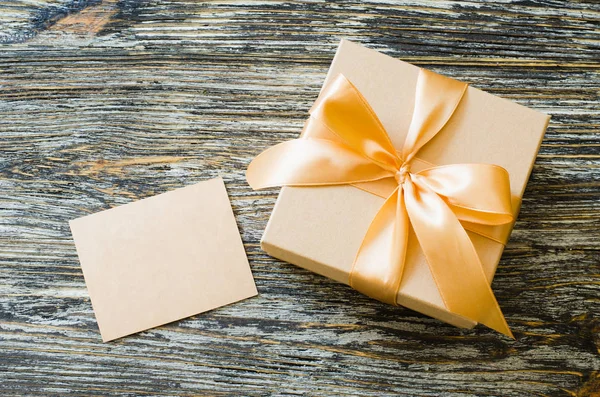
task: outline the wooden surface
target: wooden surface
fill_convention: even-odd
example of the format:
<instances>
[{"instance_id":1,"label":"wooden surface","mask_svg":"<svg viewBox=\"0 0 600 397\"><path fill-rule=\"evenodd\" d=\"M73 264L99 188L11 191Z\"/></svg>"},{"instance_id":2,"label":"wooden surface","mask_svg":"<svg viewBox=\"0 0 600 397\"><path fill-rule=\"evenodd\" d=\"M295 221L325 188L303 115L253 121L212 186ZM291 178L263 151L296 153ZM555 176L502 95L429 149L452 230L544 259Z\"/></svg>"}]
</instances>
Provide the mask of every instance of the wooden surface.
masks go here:
<instances>
[{"instance_id":1,"label":"wooden surface","mask_svg":"<svg viewBox=\"0 0 600 397\"><path fill-rule=\"evenodd\" d=\"M600 150L600 3L594 0L567 1L281 1L1 0L0 5L0 195L0 395L171 395L215 395L600 396ZM270 145L296 136L321 84L340 38L347 38L411 62L472 83L476 87L553 115L524 198L522 211L492 287L517 338L515 342L481 326L471 331L460 330L406 309L389 307L368 299L339 284L268 257L259 249L259 241L278 191L252 192L245 182L244 170L251 158ZM67 220L216 176L223 174L261 296L111 343L102 344L69 230Z\"/></svg>"}]
</instances>

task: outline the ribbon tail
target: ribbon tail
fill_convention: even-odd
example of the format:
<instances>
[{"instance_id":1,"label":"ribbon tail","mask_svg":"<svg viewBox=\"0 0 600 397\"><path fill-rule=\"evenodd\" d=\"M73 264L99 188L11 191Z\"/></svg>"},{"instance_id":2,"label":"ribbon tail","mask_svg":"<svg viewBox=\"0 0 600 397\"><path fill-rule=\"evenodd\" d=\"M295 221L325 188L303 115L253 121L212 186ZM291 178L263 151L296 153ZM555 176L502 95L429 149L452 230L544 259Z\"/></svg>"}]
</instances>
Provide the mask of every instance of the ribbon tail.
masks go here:
<instances>
[{"instance_id":1,"label":"ribbon tail","mask_svg":"<svg viewBox=\"0 0 600 397\"><path fill-rule=\"evenodd\" d=\"M442 198L417 179L408 178L404 184L404 193L408 216L427 261L442 298L448 310L454 313L476 321L510 337L514 338L509 328L488 282L478 255L462 225Z\"/></svg>"},{"instance_id":2,"label":"ribbon tail","mask_svg":"<svg viewBox=\"0 0 600 397\"><path fill-rule=\"evenodd\" d=\"M386 303L397 305L396 299L402 278L405 261L409 228L409 221L401 188L399 186L388 198L381 207L368 229L357 255L350 276L350 286L362 293L373 298Z\"/></svg>"},{"instance_id":3,"label":"ribbon tail","mask_svg":"<svg viewBox=\"0 0 600 397\"><path fill-rule=\"evenodd\" d=\"M329 140L312 138L302 138L281 143L266 150L256 157L250 164L246 172L246 177L250 186L255 189L286 185L295 186L312 186L346 184L358 182L367 182L394 176L391 172L382 168L369 159L341 144Z\"/></svg>"}]
</instances>

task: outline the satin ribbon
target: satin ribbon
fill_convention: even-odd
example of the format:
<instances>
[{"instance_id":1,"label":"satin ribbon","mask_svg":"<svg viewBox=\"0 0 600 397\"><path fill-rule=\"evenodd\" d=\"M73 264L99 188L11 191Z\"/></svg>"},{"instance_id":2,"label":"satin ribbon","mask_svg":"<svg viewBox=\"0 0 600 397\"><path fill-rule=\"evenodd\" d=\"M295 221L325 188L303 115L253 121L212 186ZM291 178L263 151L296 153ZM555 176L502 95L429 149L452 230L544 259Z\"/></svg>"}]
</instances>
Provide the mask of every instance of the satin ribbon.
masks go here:
<instances>
[{"instance_id":1,"label":"satin ribbon","mask_svg":"<svg viewBox=\"0 0 600 397\"><path fill-rule=\"evenodd\" d=\"M404 146L397 152L376 114L355 86L341 74L323 90L312 110L301 138L282 143L268 149L255 158L247 169L247 181L253 189L280 186L317 186L350 184L364 189L385 192L387 198L375 216L356 255L349 282L353 288L375 299L395 305L404 269L410 226L423 252L446 308L451 312L483 324L504 334L513 337L491 289L480 260L463 224L490 227L509 224L513 221L509 176L504 168L488 164L457 164L429 167L417 172L412 171L418 151L438 133L450 119L465 93L467 85L421 68L418 76L414 111Z\"/></svg>"}]
</instances>

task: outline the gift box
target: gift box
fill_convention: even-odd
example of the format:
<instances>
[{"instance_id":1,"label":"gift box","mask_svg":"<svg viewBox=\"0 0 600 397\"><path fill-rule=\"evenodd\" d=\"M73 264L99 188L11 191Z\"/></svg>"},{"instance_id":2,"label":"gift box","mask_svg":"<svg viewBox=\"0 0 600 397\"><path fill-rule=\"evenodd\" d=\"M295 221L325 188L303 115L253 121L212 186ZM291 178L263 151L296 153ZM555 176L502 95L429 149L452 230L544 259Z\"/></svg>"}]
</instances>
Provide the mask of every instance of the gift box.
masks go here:
<instances>
[{"instance_id":1,"label":"gift box","mask_svg":"<svg viewBox=\"0 0 600 397\"><path fill-rule=\"evenodd\" d=\"M283 185L261 241L262 248L270 255L353 287L379 300L404 306L458 327L471 328L479 321L511 336L503 320L490 320L493 310L482 306L495 304L493 297L485 297L518 212L525 187L549 120L547 115L433 73L343 39L336 53L322 89L297 146L281 153L268 151L256 158L248 170L248 180L252 187ZM372 135L377 129L386 131L379 137L383 150L369 139L354 148L370 153L371 164L361 163L361 156L347 160L356 162L347 173L368 173L373 180L344 183L337 174L321 181L318 170L327 171L354 154L352 137L339 136L337 122L358 134ZM482 180L462 193L466 201L475 195L484 207L494 198L488 190L503 196L513 217L509 218L499 210L481 223L464 214L465 207L442 190L458 190L475 176ZM307 172L295 159L312 154L311 137L322 143L341 142L343 153L315 163L310 181L306 182L304 176L288 179L286 172ZM464 233L456 228L457 222L449 219L441 223L434 207L443 202L454 212L470 243L453 236ZM461 255L469 262L470 249L465 244L474 248L478 261L463 268ZM440 197L429 210L427 194L432 188ZM343 107L347 96L353 96L353 105L362 110ZM428 124L441 122L439 131L427 132ZM392 154L385 148L388 137L396 152ZM436 187L436 180L445 179L445 188ZM477 216L488 217L486 208L478 210ZM387 170L386 161L397 168L397 172ZM383 167L383 171L373 171L372 163ZM508 172L507 176L489 164L501 167ZM447 91L449 99L436 99ZM430 136L413 139L419 133ZM408 158L410 171L403 165Z\"/></svg>"}]
</instances>

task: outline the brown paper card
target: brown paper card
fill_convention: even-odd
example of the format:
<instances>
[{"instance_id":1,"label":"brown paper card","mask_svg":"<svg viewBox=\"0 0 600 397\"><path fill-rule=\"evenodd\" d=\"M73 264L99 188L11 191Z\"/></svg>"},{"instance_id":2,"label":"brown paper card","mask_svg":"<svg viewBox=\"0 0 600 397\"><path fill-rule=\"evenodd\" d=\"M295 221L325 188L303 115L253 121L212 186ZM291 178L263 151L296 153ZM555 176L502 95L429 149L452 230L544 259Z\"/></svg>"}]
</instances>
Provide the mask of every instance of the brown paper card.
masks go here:
<instances>
[{"instance_id":1,"label":"brown paper card","mask_svg":"<svg viewBox=\"0 0 600 397\"><path fill-rule=\"evenodd\" d=\"M345 186L282 188L261 242L264 250L273 256L347 284L353 260L369 225L384 199L354 187ZM523 193L549 119L547 115L471 87L469 87L455 113L443 130L417 154L420 159L438 165L458 163L496 163L509 171L516 216ZM411 120L418 72L418 67L350 42L342 40L323 86L340 73L344 74L363 94L382 122L396 148L401 149ZM405 270L397 299L399 304L460 327L473 327L475 322L447 312L424 257L413 234L410 238ZM483 263L485 273L491 282L504 247L499 243L468 232Z\"/></svg>"},{"instance_id":2,"label":"brown paper card","mask_svg":"<svg viewBox=\"0 0 600 397\"><path fill-rule=\"evenodd\" d=\"M258 295L222 178L216 178L70 221L70 225L85 279L103 341L108 341L200 313L256 295Z\"/></svg>"}]
</instances>

